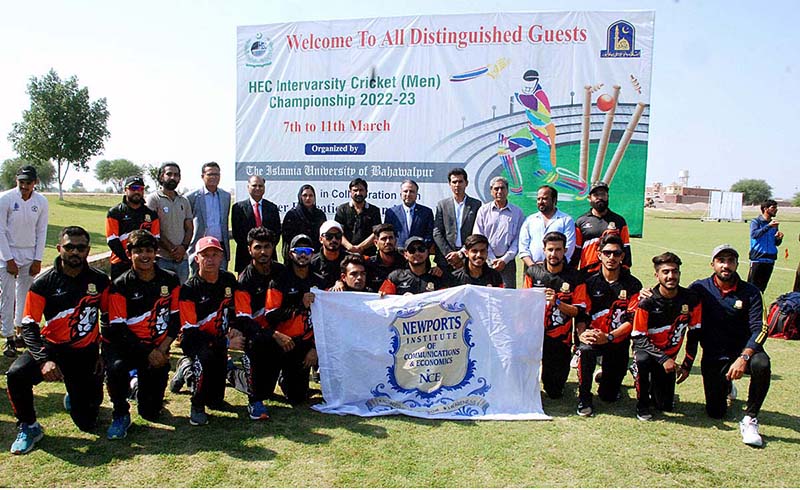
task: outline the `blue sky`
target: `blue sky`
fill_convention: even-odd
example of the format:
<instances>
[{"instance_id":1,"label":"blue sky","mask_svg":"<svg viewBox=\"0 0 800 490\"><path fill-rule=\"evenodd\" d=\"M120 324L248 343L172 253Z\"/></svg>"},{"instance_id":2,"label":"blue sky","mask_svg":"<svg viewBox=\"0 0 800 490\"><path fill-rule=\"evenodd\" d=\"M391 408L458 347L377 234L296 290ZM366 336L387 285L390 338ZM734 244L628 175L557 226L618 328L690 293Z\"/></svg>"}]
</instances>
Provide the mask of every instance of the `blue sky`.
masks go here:
<instances>
[{"instance_id":1,"label":"blue sky","mask_svg":"<svg viewBox=\"0 0 800 490\"><path fill-rule=\"evenodd\" d=\"M789 197L800 190L800 97L800 55L800 9L795 2L695 1L563 1L556 2L407 0L403 2L343 1L159 1L118 2L85 0L25 2L1 0L0 24L0 160L15 156L6 136L27 105L26 85L31 76L41 76L52 67L63 77L76 75L92 96L108 98L111 137L101 158L127 158L141 164L174 160L183 166L185 186L196 187L201 163L212 159L224 164L223 186L233 188L236 26L298 21L412 15L553 10L656 10L655 38L648 173L647 181L673 182L681 168L690 170L690 185L726 188L741 178L765 178L778 197ZM90 174L70 173L67 186L79 177L90 189L98 185Z\"/></svg>"}]
</instances>

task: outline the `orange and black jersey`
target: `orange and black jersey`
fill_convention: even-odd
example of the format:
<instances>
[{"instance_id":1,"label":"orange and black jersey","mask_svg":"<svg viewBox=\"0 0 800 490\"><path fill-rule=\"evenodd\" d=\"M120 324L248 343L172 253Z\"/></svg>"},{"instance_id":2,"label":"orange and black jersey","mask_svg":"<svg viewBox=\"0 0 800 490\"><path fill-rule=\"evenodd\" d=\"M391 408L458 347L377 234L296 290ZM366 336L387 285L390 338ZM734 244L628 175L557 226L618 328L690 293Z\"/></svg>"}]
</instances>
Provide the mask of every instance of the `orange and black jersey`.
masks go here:
<instances>
[{"instance_id":1,"label":"orange and black jersey","mask_svg":"<svg viewBox=\"0 0 800 490\"><path fill-rule=\"evenodd\" d=\"M322 285L321 289L329 289L335 285L336 281L340 279L341 275L341 263L346 256L350 254L341 247L338 257L333 260L328 260L325 256L323 252L318 253L313 256L310 263L310 267L311 271L322 279Z\"/></svg>"},{"instance_id":2,"label":"orange and black jersey","mask_svg":"<svg viewBox=\"0 0 800 490\"><path fill-rule=\"evenodd\" d=\"M109 325L103 332L103 339L122 348L146 354L162 343L166 337L176 338L179 330L179 295L180 289L178 277L171 272L163 270L155 265L155 277L149 281L142 281L133 270L128 270L112 282L109 297Z\"/></svg>"},{"instance_id":3,"label":"orange and black jersey","mask_svg":"<svg viewBox=\"0 0 800 490\"><path fill-rule=\"evenodd\" d=\"M524 277L524 288L539 287L553 289L556 293L556 298L561 302L572 305L575 290L580 281L580 275L576 270L565 263L561 271L557 273L553 273L547 270L545 263L539 262L527 268ZM558 306L547 304L545 309L544 330L545 335L569 345L572 345L572 318L560 311Z\"/></svg>"},{"instance_id":4,"label":"orange and black jersey","mask_svg":"<svg viewBox=\"0 0 800 490\"><path fill-rule=\"evenodd\" d=\"M156 212L148 208L143 204L135 209L130 207L123 198L123 202L113 207L108 211L106 221L106 236L108 245L112 252L110 260L111 264L129 263L125 253L129 234L136 229L144 229L149 231L158 239L160 235L160 223Z\"/></svg>"},{"instance_id":5,"label":"orange and black jersey","mask_svg":"<svg viewBox=\"0 0 800 490\"><path fill-rule=\"evenodd\" d=\"M241 293L250 307L250 314L243 311L237 311L237 315L241 321L241 329L247 338L251 338L261 330L275 330L266 318L281 306L282 296L279 287L285 281L286 269L282 264L273 262L267 275L260 274L252 264L248 264L238 278Z\"/></svg>"},{"instance_id":6,"label":"orange and black jersey","mask_svg":"<svg viewBox=\"0 0 800 490\"><path fill-rule=\"evenodd\" d=\"M505 288L502 276L499 272L485 264L482 267L481 275L477 278L471 276L468 269L468 264L466 264L462 267L452 273L454 285L465 285L488 286Z\"/></svg>"},{"instance_id":7,"label":"orange and black jersey","mask_svg":"<svg viewBox=\"0 0 800 490\"><path fill-rule=\"evenodd\" d=\"M108 301L109 278L105 273L86 264L77 277L67 276L63 271L60 258L56 258L54 267L40 276L33 282L26 299L23 322L23 333L25 342L34 358L40 362L48 361L48 350L54 348L83 348L98 342L100 337L99 322L101 313L107 311ZM45 325L39 329L43 315L46 320Z\"/></svg>"},{"instance_id":8,"label":"orange and black jersey","mask_svg":"<svg viewBox=\"0 0 800 490\"><path fill-rule=\"evenodd\" d=\"M700 328L702 312L700 297L696 292L682 287L678 288L677 295L673 298L666 298L662 296L658 285L652 289L653 295L640 301L635 313L631 336L635 350L645 350L663 363L669 358L675 359L683 343L684 335L687 331L692 332ZM687 348L687 358L693 360L696 354L696 344L688 343ZM692 345L694 352L689 352Z\"/></svg>"},{"instance_id":9,"label":"orange and black jersey","mask_svg":"<svg viewBox=\"0 0 800 490\"><path fill-rule=\"evenodd\" d=\"M180 323L184 339L183 343L198 334L202 337L220 340L224 339L230 328L234 326L237 314L247 316L251 314L249 303L239 289L238 283L234 275L227 271L220 271L217 281L213 283L206 282L199 274L194 275L180 288L179 301Z\"/></svg>"},{"instance_id":10,"label":"orange and black jersey","mask_svg":"<svg viewBox=\"0 0 800 490\"><path fill-rule=\"evenodd\" d=\"M431 274L429 270L421 275L417 275L407 266L404 268L392 271L380 287L379 291L389 294L396 295L403 295L407 293L419 294L436 290L444 289L451 286L453 281L451 276L445 272L442 277L437 277Z\"/></svg>"},{"instance_id":11,"label":"orange and black jersey","mask_svg":"<svg viewBox=\"0 0 800 490\"><path fill-rule=\"evenodd\" d=\"M625 256L623 260L623 265L630 269L632 264L629 229L624 218L610 210L602 217L597 217L590 211L580 216L576 221L576 248L572 256L571 265L582 272L596 272L600 266L598 255L600 242L603 236L610 233L619 235L624 245Z\"/></svg>"},{"instance_id":12,"label":"orange and black jersey","mask_svg":"<svg viewBox=\"0 0 800 490\"><path fill-rule=\"evenodd\" d=\"M641 282L626 269L621 269L619 277L617 281L610 283L604 278L602 271L589 276L584 283L576 288L573 303L589 315L591 319L591 328L599 330L604 333L608 333L616 329L621 325L632 320L634 311L638 303L639 293L642 287ZM628 339L629 329L621 335L618 335L614 342L621 342Z\"/></svg>"},{"instance_id":13,"label":"orange and black jersey","mask_svg":"<svg viewBox=\"0 0 800 490\"><path fill-rule=\"evenodd\" d=\"M267 320L270 325L274 325L276 330L295 339L309 340L313 338L313 328L310 318L310 310L303 305L303 297L313 287L323 289L323 280L315 274L310 272L307 278L300 278L289 268L286 273L284 279L277 290L280 307L267 314Z\"/></svg>"}]
</instances>

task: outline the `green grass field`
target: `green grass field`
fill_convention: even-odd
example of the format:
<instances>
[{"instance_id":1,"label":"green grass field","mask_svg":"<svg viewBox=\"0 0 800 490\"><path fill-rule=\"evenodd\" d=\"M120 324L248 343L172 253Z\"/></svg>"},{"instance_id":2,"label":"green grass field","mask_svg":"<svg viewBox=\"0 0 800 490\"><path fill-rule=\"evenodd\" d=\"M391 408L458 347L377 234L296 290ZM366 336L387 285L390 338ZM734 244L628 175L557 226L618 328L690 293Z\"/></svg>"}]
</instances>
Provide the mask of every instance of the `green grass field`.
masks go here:
<instances>
[{"instance_id":1,"label":"green grass field","mask_svg":"<svg viewBox=\"0 0 800 490\"><path fill-rule=\"evenodd\" d=\"M0 481L7 486L37 487L90 486L162 487L387 486L481 487L488 486L623 487L800 487L795 465L800 439L800 374L794 367L800 352L800 342L769 341L766 347L773 361L772 385L759 419L766 446L758 450L743 445L737 430L743 403L737 400L724 421L715 423L704 415L699 363L688 381L678 387L678 412L646 424L633 417L635 393L630 376L625 379L622 399L615 404L596 403L597 416L586 420L575 415L576 372L572 371L564 400L543 400L545 411L554 418L548 422L470 422L428 421L404 417L359 418L322 415L306 407L293 409L278 400L269 402L272 420L264 424L247 419L245 396L229 388L227 398L233 406L233 412L213 412L209 427L190 427L188 393L168 394L162 424L147 423L134 414L134 425L124 441L107 441L104 434L112 416L109 401L104 401L98 430L93 435L78 431L62 408L63 384L43 383L35 389L38 414L47 434L31 454L19 457L0 451ZM731 242L746 256L748 227L743 223L703 223L689 215L659 211L645 213L644 239L633 239L634 272L646 286L654 283L649 257L669 249L684 258L683 284L710 274L709 253L716 243ZM73 222L91 228L95 251L105 250L101 224L107 208L119 199L104 197L52 205L51 231ZM790 289L800 252L800 217L779 214L790 255L788 262L781 258L764 301ZM15 436L14 418L7 398L0 399L0 448L9 447ZM746 383L739 382L740 397L744 397ZM0 365L4 371L10 362L1 358Z\"/></svg>"}]
</instances>

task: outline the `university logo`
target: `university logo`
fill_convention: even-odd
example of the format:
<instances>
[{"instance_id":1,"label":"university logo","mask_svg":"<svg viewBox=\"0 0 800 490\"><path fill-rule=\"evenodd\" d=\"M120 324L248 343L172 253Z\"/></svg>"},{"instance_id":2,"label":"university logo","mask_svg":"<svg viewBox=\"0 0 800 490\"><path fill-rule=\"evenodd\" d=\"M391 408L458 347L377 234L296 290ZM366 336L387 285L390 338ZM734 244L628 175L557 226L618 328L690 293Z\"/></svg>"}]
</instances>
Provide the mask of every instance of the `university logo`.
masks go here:
<instances>
[{"instance_id":1,"label":"university logo","mask_svg":"<svg viewBox=\"0 0 800 490\"><path fill-rule=\"evenodd\" d=\"M250 39L246 40L244 48L245 52L245 57L247 61L246 66L251 67L262 67L270 65L272 61L273 45L271 39L264 37L262 33L257 33L254 39Z\"/></svg>"},{"instance_id":2,"label":"university logo","mask_svg":"<svg viewBox=\"0 0 800 490\"><path fill-rule=\"evenodd\" d=\"M393 365L388 368L389 383L394 390L403 393L413 394L422 398L433 398L445 390L456 390L468 384L474 373L475 361L470 359L470 350L472 346L470 329L471 317L463 304L428 303L406 310L398 311L391 325L392 335L391 353L394 359Z\"/></svg>"},{"instance_id":3,"label":"university logo","mask_svg":"<svg viewBox=\"0 0 800 490\"><path fill-rule=\"evenodd\" d=\"M623 20L619 20L608 27L606 38L606 49L600 51L600 58L636 58L640 57L640 50L635 49L635 29L633 25L628 22Z\"/></svg>"}]
</instances>

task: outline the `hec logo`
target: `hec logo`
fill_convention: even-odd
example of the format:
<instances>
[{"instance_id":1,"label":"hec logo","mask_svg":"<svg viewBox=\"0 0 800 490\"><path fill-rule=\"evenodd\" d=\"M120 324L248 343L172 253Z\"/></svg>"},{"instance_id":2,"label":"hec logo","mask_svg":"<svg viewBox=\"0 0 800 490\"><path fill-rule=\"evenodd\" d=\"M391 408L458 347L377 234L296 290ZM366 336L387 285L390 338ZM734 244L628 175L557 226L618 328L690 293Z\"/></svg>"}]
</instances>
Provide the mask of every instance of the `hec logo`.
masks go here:
<instances>
[{"instance_id":1,"label":"hec logo","mask_svg":"<svg viewBox=\"0 0 800 490\"><path fill-rule=\"evenodd\" d=\"M636 58L640 57L640 50L635 49L635 29L633 25L628 22L623 20L619 20L610 25L607 30L606 49L600 51L600 58Z\"/></svg>"},{"instance_id":2,"label":"hec logo","mask_svg":"<svg viewBox=\"0 0 800 490\"><path fill-rule=\"evenodd\" d=\"M264 37L262 33L257 33L254 39L248 39L245 43L244 48L247 61L246 66L251 67L262 67L270 65L272 61L273 45L271 39Z\"/></svg>"}]
</instances>

